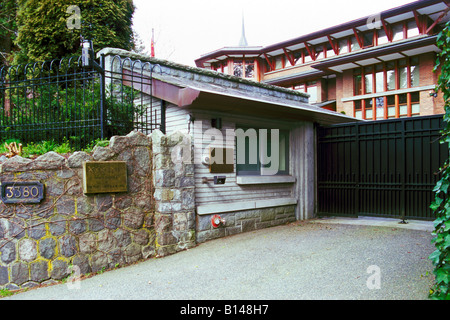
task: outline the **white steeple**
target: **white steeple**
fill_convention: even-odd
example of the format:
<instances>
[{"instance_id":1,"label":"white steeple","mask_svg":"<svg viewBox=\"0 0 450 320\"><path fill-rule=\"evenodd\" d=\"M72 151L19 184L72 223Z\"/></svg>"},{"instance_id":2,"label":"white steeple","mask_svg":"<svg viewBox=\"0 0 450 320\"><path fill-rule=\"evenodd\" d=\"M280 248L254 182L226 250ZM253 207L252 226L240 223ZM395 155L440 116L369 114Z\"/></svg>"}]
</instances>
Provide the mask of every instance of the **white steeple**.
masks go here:
<instances>
[{"instance_id":1,"label":"white steeple","mask_svg":"<svg viewBox=\"0 0 450 320\"><path fill-rule=\"evenodd\" d=\"M242 31L241 38L238 45L240 47L244 47L248 46L248 44L247 40L245 36L245 30L244 17L244 13L242 13Z\"/></svg>"}]
</instances>

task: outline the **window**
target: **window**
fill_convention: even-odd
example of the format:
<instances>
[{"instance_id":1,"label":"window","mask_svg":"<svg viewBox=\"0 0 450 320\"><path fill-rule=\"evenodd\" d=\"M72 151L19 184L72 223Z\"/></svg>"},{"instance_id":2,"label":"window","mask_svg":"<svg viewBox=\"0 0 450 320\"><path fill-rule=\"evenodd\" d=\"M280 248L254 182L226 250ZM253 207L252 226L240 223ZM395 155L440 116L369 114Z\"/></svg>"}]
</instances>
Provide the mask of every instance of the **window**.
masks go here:
<instances>
[{"instance_id":1,"label":"window","mask_svg":"<svg viewBox=\"0 0 450 320\"><path fill-rule=\"evenodd\" d=\"M227 73L228 69L227 66L227 62L226 61L224 62L219 62L215 64L212 65L212 69L219 72Z\"/></svg>"},{"instance_id":2,"label":"window","mask_svg":"<svg viewBox=\"0 0 450 320\"><path fill-rule=\"evenodd\" d=\"M364 70L365 76L364 74L365 86L365 92L366 94L374 92L373 91L373 68L371 67L365 67Z\"/></svg>"},{"instance_id":3,"label":"window","mask_svg":"<svg viewBox=\"0 0 450 320\"><path fill-rule=\"evenodd\" d=\"M403 40L404 38L404 32L403 23L399 23L401 24L397 24L392 27L393 38L391 39L394 41Z\"/></svg>"},{"instance_id":4,"label":"window","mask_svg":"<svg viewBox=\"0 0 450 320\"><path fill-rule=\"evenodd\" d=\"M310 56L308 51L307 50L303 51L305 52L305 56L304 61L305 63L313 61L311 56Z\"/></svg>"},{"instance_id":5,"label":"window","mask_svg":"<svg viewBox=\"0 0 450 320\"><path fill-rule=\"evenodd\" d=\"M394 118L396 116L395 103L395 96L393 95L387 97L388 118Z\"/></svg>"},{"instance_id":6,"label":"window","mask_svg":"<svg viewBox=\"0 0 450 320\"><path fill-rule=\"evenodd\" d=\"M415 57L411 58L411 67L410 65L411 73L411 87L416 87L420 85L420 81L419 64L419 59L418 57Z\"/></svg>"},{"instance_id":7,"label":"window","mask_svg":"<svg viewBox=\"0 0 450 320\"><path fill-rule=\"evenodd\" d=\"M420 35L417 25L415 21L416 20L411 20L413 21L408 22L407 27L407 34L408 38L414 37Z\"/></svg>"},{"instance_id":8,"label":"window","mask_svg":"<svg viewBox=\"0 0 450 320\"><path fill-rule=\"evenodd\" d=\"M340 50L339 53L341 54L348 53L349 51L348 44L348 40L346 39L344 39L339 41L339 46Z\"/></svg>"},{"instance_id":9,"label":"window","mask_svg":"<svg viewBox=\"0 0 450 320\"><path fill-rule=\"evenodd\" d=\"M285 130L271 129L240 128L236 130L236 139L237 161L236 167L237 175L285 175L289 174L289 131ZM271 142L278 137L278 146Z\"/></svg>"},{"instance_id":10,"label":"window","mask_svg":"<svg viewBox=\"0 0 450 320\"><path fill-rule=\"evenodd\" d=\"M297 91L305 92L305 84L297 84L299 85L296 85L292 88Z\"/></svg>"},{"instance_id":11,"label":"window","mask_svg":"<svg viewBox=\"0 0 450 320\"><path fill-rule=\"evenodd\" d=\"M327 43L326 46L326 57L328 58L334 56L335 56L335 52L332 47L330 43Z\"/></svg>"},{"instance_id":12,"label":"window","mask_svg":"<svg viewBox=\"0 0 450 320\"><path fill-rule=\"evenodd\" d=\"M361 49L359 44L355 36L354 36L352 37L351 38L351 52L356 51Z\"/></svg>"},{"instance_id":13,"label":"window","mask_svg":"<svg viewBox=\"0 0 450 320\"><path fill-rule=\"evenodd\" d=\"M415 92L411 93L411 114L412 116L421 114L420 113L420 93L418 92Z\"/></svg>"},{"instance_id":14,"label":"window","mask_svg":"<svg viewBox=\"0 0 450 320\"><path fill-rule=\"evenodd\" d=\"M364 33L362 39L363 37L363 44L364 48L371 47L374 45L374 33L372 32L366 32L368 33Z\"/></svg>"},{"instance_id":15,"label":"window","mask_svg":"<svg viewBox=\"0 0 450 320\"><path fill-rule=\"evenodd\" d=\"M373 99L366 99L364 100L365 104L365 110L366 116L365 114L365 119L369 119L367 120L373 119Z\"/></svg>"},{"instance_id":16,"label":"window","mask_svg":"<svg viewBox=\"0 0 450 320\"><path fill-rule=\"evenodd\" d=\"M405 92L405 94L399 94L398 96L398 100L399 114L400 118L404 118L404 117L408 116L408 96Z\"/></svg>"},{"instance_id":17,"label":"window","mask_svg":"<svg viewBox=\"0 0 450 320\"><path fill-rule=\"evenodd\" d=\"M318 100L318 94L317 85L316 81L312 81L307 83L306 93L310 94L309 103L316 103Z\"/></svg>"},{"instance_id":18,"label":"window","mask_svg":"<svg viewBox=\"0 0 450 320\"><path fill-rule=\"evenodd\" d=\"M376 72L375 75L376 88L376 92L381 92L385 91L384 74L383 65L381 64L377 64L375 67Z\"/></svg>"},{"instance_id":19,"label":"window","mask_svg":"<svg viewBox=\"0 0 450 320\"><path fill-rule=\"evenodd\" d=\"M385 29L381 29L379 30L378 31L378 45L381 45L389 43L389 41L385 31L383 30Z\"/></svg>"},{"instance_id":20,"label":"window","mask_svg":"<svg viewBox=\"0 0 450 320\"><path fill-rule=\"evenodd\" d=\"M254 78L254 62L252 61L246 61L245 64L245 78Z\"/></svg>"},{"instance_id":21,"label":"window","mask_svg":"<svg viewBox=\"0 0 450 320\"><path fill-rule=\"evenodd\" d=\"M302 55L302 51L298 51L294 52L294 59L295 65L302 64L303 62Z\"/></svg>"},{"instance_id":22,"label":"window","mask_svg":"<svg viewBox=\"0 0 450 320\"><path fill-rule=\"evenodd\" d=\"M384 111L385 101L386 97L377 97L376 99L375 97L376 114L376 118L377 120L384 119L385 115L385 109Z\"/></svg>"},{"instance_id":23,"label":"window","mask_svg":"<svg viewBox=\"0 0 450 320\"><path fill-rule=\"evenodd\" d=\"M363 94L362 89L362 78L361 74L360 69L355 69L354 76L354 95L361 95Z\"/></svg>"},{"instance_id":24,"label":"window","mask_svg":"<svg viewBox=\"0 0 450 320\"><path fill-rule=\"evenodd\" d=\"M316 59L323 59L325 57L324 53L323 46L317 46L315 49L316 55Z\"/></svg>"},{"instance_id":25,"label":"window","mask_svg":"<svg viewBox=\"0 0 450 320\"><path fill-rule=\"evenodd\" d=\"M402 59L398 61L399 69L398 67L399 79L399 88L402 89L407 88L408 86L408 71L406 59Z\"/></svg>"},{"instance_id":26,"label":"window","mask_svg":"<svg viewBox=\"0 0 450 320\"><path fill-rule=\"evenodd\" d=\"M309 81L309 82L297 84L292 87L294 90L308 93L310 95L309 102L310 103L316 103L318 100L318 94L317 81Z\"/></svg>"},{"instance_id":27,"label":"window","mask_svg":"<svg viewBox=\"0 0 450 320\"><path fill-rule=\"evenodd\" d=\"M283 67L283 57L281 56L277 56L275 59L275 69L282 69Z\"/></svg>"},{"instance_id":28,"label":"window","mask_svg":"<svg viewBox=\"0 0 450 320\"><path fill-rule=\"evenodd\" d=\"M263 61L264 61L263 63L265 72L269 72L272 71L272 67L267 60L264 59Z\"/></svg>"},{"instance_id":29,"label":"window","mask_svg":"<svg viewBox=\"0 0 450 320\"><path fill-rule=\"evenodd\" d=\"M386 62L387 80L387 90L395 90L396 88L396 82L395 67L395 63L393 62L388 62L387 64Z\"/></svg>"},{"instance_id":30,"label":"window","mask_svg":"<svg viewBox=\"0 0 450 320\"><path fill-rule=\"evenodd\" d=\"M361 102L359 99L358 101L354 101L355 118L359 119L363 119L362 107Z\"/></svg>"},{"instance_id":31,"label":"window","mask_svg":"<svg viewBox=\"0 0 450 320\"><path fill-rule=\"evenodd\" d=\"M242 77L243 75L243 64L242 60L235 60L233 64L233 75L238 77Z\"/></svg>"}]
</instances>

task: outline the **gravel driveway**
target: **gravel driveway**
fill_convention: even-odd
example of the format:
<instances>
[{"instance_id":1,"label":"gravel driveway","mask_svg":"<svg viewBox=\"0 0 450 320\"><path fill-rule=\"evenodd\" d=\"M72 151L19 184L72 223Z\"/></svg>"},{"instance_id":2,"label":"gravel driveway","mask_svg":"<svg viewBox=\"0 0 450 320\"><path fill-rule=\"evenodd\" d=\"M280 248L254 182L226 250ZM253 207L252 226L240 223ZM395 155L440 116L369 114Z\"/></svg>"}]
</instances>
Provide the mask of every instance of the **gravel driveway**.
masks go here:
<instances>
[{"instance_id":1,"label":"gravel driveway","mask_svg":"<svg viewBox=\"0 0 450 320\"><path fill-rule=\"evenodd\" d=\"M274 300L334 299L419 300L427 299L429 290L433 282L432 265L427 257L436 248L431 244L432 234L426 231L404 229L395 224L383 226L319 223L309 221L255 231L203 243L192 249L163 258L150 260L104 273L79 282L79 289L63 284L30 290L1 300L40 299L71 299L171 299L220 300L224 299L251 300L267 299Z\"/></svg>"}]
</instances>

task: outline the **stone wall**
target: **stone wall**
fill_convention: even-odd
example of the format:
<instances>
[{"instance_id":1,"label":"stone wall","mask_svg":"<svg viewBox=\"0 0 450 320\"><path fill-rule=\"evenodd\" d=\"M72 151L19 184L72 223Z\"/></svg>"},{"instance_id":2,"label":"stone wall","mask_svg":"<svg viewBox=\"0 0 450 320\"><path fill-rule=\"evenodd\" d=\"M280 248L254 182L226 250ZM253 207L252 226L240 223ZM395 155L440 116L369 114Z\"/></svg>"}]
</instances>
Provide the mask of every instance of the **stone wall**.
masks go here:
<instances>
[{"instance_id":1,"label":"stone wall","mask_svg":"<svg viewBox=\"0 0 450 320\"><path fill-rule=\"evenodd\" d=\"M179 148L180 144L187 144L191 145L191 141L185 141L189 138L178 132L165 136L160 130L155 130L151 135L153 143L153 178L154 188L155 210L156 247L160 256L177 252L195 246L195 193L194 164L188 163L193 161L183 161L182 148Z\"/></svg>"},{"instance_id":2,"label":"stone wall","mask_svg":"<svg viewBox=\"0 0 450 320\"><path fill-rule=\"evenodd\" d=\"M133 263L142 259L166 255L193 246L195 239L194 225L193 172L183 164L175 164L169 161L172 139L157 131L149 136L135 132L123 137L112 137L108 147L95 147L92 154L77 152L67 157L51 152L32 160L17 156L10 159L0 159L0 182L40 181L45 187L45 197L40 204L7 204L0 202L0 288L16 289L50 283L68 277L76 265L81 274L87 274ZM84 195L82 187L83 177L82 164L86 161L127 161L128 193Z\"/></svg>"},{"instance_id":3,"label":"stone wall","mask_svg":"<svg viewBox=\"0 0 450 320\"><path fill-rule=\"evenodd\" d=\"M211 224L211 220L214 215L198 215L197 232L197 242L199 243L218 238L232 235L280 225L282 225L296 221L295 212L295 205L288 205L290 206L285 206L238 211L225 213L221 213L220 217L226 221L216 228Z\"/></svg>"}]
</instances>

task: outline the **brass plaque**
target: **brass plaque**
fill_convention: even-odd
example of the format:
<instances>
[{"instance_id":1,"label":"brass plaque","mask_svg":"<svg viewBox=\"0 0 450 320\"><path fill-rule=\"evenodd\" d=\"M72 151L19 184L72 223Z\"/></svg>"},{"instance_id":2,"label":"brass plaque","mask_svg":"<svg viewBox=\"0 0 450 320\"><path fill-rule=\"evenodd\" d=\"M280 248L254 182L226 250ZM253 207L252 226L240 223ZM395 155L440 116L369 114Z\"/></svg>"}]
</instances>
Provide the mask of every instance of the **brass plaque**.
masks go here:
<instances>
[{"instance_id":1,"label":"brass plaque","mask_svg":"<svg viewBox=\"0 0 450 320\"><path fill-rule=\"evenodd\" d=\"M83 190L85 194L100 193L113 193L126 192L128 191L127 184L127 171L126 162L122 161L98 161L90 162L83 162Z\"/></svg>"},{"instance_id":2,"label":"brass plaque","mask_svg":"<svg viewBox=\"0 0 450 320\"><path fill-rule=\"evenodd\" d=\"M209 152L210 158L209 156L210 162L210 173L233 173L234 171L234 160L230 162L232 163L227 163L227 153L228 153L233 156L234 150L233 148L210 148ZM222 152L222 163L217 163L212 159L215 159L216 152Z\"/></svg>"}]
</instances>

